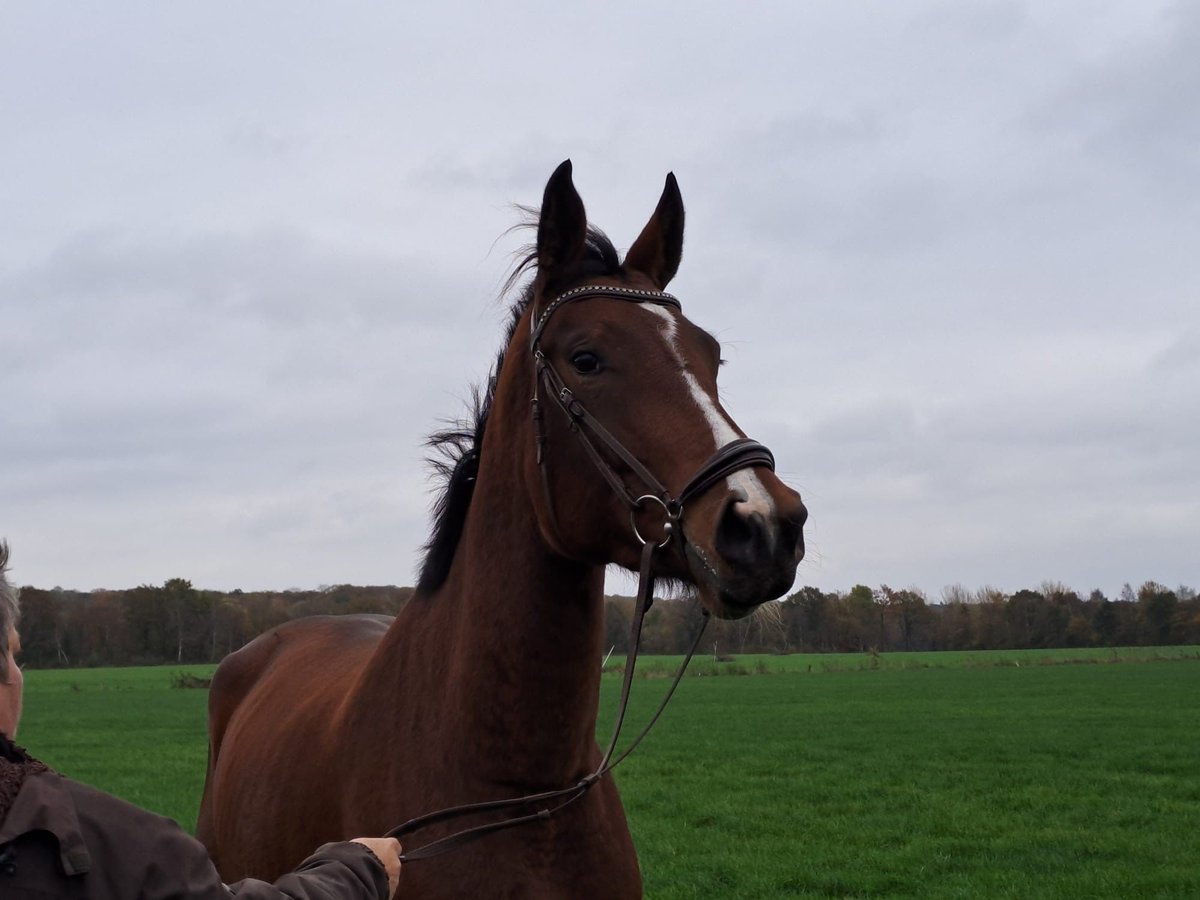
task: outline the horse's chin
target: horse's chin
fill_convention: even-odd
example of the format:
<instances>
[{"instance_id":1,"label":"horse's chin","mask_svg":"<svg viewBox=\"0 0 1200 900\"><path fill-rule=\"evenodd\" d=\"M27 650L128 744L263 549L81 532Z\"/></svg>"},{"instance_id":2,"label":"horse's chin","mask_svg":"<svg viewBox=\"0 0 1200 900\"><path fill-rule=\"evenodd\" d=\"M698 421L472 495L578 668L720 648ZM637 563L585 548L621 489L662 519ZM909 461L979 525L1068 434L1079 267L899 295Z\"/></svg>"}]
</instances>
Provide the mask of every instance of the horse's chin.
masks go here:
<instances>
[{"instance_id":1,"label":"horse's chin","mask_svg":"<svg viewBox=\"0 0 1200 900\"><path fill-rule=\"evenodd\" d=\"M735 620L749 616L763 603L783 597L794 583L796 567L774 572L729 573L721 571L722 567L713 565L704 549L688 541L685 550L692 583L699 602L713 615L720 619Z\"/></svg>"},{"instance_id":2,"label":"horse's chin","mask_svg":"<svg viewBox=\"0 0 1200 900\"><path fill-rule=\"evenodd\" d=\"M684 539L681 553L678 544L659 556L656 564L657 588L675 596L695 598L710 614L720 619L735 620L751 615L762 604L784 596L794 583L798 561L778 566L761 566L739 572L721 561L713 562L716 554L701 544ZM613 560L633 573L637 574L637 564L632 554Z\"/></svg>"},{"instance_id":3,"label":"horse's chin","mask_svg":"<svg viewBox=\"0 0 1200 900\"><path fill-rule=\"evenodd\" d=\"M744 604L739 599L705 588L697 588L696 595L699 601L707 611L717 618L725 620L735 620L749 616L759 607L759 603Z\"/></svg>"}]
</instances>

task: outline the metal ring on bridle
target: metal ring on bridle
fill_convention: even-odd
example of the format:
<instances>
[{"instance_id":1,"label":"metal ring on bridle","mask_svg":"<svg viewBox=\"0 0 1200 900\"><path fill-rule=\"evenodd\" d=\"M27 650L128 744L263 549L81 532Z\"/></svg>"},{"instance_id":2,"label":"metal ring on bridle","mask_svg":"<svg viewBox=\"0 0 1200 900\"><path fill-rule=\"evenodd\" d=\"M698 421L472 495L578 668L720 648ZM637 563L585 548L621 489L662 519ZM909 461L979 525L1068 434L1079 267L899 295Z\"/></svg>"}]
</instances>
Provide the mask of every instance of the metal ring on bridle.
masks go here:
<instances>
[{"instance_id":1,"label":"metal ring on bridle","mask_svg":"<svg viewBox=\"0 0 1200 900\"><path fill-rule=\"evenodd\" d=\"M638 513L643 507L645 501L653 501L662 507L667 517L663 524L664 538L655 545L659 548L665 547L673 537L675 524L679 519L682 513L681 507L672 513L672 506L657 495L647 494L637 498L630 512L631 524L635 536L643 546L650 543L639 531L636 519Z\"/></svg>"}]
</instances>

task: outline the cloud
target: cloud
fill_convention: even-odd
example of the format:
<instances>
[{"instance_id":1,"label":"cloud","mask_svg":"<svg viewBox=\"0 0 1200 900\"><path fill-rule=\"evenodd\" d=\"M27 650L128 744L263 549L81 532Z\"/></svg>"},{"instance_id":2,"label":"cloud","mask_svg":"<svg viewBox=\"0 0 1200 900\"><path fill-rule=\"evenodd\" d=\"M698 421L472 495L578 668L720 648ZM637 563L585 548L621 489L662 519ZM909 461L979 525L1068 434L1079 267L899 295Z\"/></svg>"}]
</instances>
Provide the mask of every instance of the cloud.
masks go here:
<instances>
[{"instance_id":1,"label":"cloud","mask_svg":"<svg viewBox=\"0 0 1200 900\"><path fill-rule=\"evenodd\" d=\"M1113 44L1109 52L1081 66L1076 76L1034 113L1033 122L1048 131L1067 132L1079 137L1083 152L1096 157L1125 176L1157 190L1162 201L1182 200L1175 188L1180 177L1195 177L1200 161L1200 94L1194 88L1200 77L1200 60L1194 50L1200 34L1200 12L1190 3L1174 3L1150 19L1151 27Z\"/></svg>"},{"instance_id":2,"label":"cloud","mask_svg":"<svg viewBox=\"0 0 1200 900\"><path fill-rule=\"evenodd\" d=\"M382 523L406 545L398 564L373 569L374 580L407 582L424 527L426 497L419 449L423 434L436 425L433 410L455 415L473 372L485 371L497 336L484 303L451 305L465 286L414 260L353 252L292 232L187 236L143 242L126 233L76 236L41 262L0 281L0 298L8 323L0 347L8 401L0 412L0 454L5 460L4 510L12 525L35 530L61 507L75 508L76 526L59 523L62 532L121 515L155 520L160 560L140 563L155 572L182 570L196 531L215 544L227 540L315 546L368 538ZM262 582L258 573L239 576L208 565L205 574L226 586ZM94 544L114 539L107 528ZM129 565L114 546L111 559Z\"/></svg>"}]
</instances>

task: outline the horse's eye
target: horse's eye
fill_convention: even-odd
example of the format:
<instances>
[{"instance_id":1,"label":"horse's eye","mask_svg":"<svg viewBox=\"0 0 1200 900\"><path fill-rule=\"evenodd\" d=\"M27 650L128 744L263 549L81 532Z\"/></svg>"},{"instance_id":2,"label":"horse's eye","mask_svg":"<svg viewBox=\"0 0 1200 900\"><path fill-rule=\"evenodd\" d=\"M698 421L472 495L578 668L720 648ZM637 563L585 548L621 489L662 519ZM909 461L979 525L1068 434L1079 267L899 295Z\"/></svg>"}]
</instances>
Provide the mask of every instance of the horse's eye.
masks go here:
<instances>
[{"instance_id":1,"label":"horse's eye","mask_svg":"<svg viewBox=\"0 0 1200 900\"><path fill-rule=\"evenodd\" d=\"M571 363L577 373L585 375L594 374L600 370L600 360L594 353L587 351L581 351L571 356Z\"/></svg>"}]
</instances>

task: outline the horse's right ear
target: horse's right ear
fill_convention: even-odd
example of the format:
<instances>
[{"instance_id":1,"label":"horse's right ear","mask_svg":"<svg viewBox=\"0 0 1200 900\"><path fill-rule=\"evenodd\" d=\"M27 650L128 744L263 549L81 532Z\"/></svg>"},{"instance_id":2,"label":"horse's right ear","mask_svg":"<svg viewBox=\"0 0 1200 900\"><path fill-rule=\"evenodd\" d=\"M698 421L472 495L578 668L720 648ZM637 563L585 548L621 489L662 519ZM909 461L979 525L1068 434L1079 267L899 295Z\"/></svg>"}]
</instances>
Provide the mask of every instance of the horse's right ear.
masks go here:
<instances>
[{"instance_id":1,"label":"horse's right ear","mask_svg":"<svg viewBox=\"0 0 1200 900\"><path fill-rule=\"evenodd\" d=\"M569 159L559 165L550 178L545 189L539 219L537 235L537 254L539 271L544 275L550 274L556 268L576 262L583 254L587 231L586 215L583 203L572 182L572 165Z\"/></svg>"}]
</instances>

